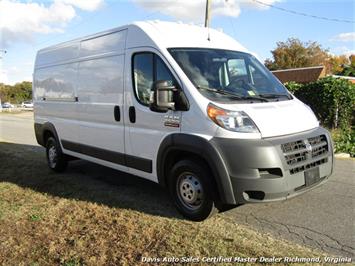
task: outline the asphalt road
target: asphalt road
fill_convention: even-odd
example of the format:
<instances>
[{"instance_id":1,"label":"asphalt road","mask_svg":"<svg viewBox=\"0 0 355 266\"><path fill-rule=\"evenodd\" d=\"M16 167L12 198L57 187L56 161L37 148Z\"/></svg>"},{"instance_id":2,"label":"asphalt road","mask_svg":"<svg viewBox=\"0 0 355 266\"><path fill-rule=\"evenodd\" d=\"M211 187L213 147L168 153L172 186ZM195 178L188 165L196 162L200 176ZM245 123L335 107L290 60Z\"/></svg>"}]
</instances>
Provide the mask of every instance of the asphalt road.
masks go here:
<instances>
[{"instance_id":1,"label":"asphalt road","mask_svg":"<svg viewBox=\"0 0 355 266\"><path fill-rule=\"evenodd\" d=\"M38 145L35 139L34 128L33 116L33 112L29 111L22 113L18 114L14 114L0 113L0 141L12 142L16 143L32 145Z\"/></svg>"},{"instance_id":2,"label":"asphalt road","mask_svg":"<svg viewBox=\"0 0 355 266\"><path fill-rule=\"evenodd\" d=\"M247 204L232 210L224 214L239 223L246 224L251 226L262 232L268 232L278 237L309 246L315 247L328 253L355 258L355 160L347 159L336 159L335 164L335 170L328 182L321 186L294 198L282 202L259 204Z\"/></svg>"},{"instance_id":3,"label":"asphalt road","mask_svg":"<svg viewBox=\"0 0 355 266\"><path fill-rule=\"evenodd\" d=\"M295 198L282 202L259 204L247 204L231 210L221 215L227 219L231 219L236 222L248 225L252 227L257 231L270 233L276 237L319 249L330 254L355 258L355 160L351 159L336 159L335 166L335 170L331 178L324 185ZM34 135L33 128L33 117L31 113L18 115L8 114L0 114L0 142L2 141L33 145L37 145Z\"/></svg>"}]
</instances>

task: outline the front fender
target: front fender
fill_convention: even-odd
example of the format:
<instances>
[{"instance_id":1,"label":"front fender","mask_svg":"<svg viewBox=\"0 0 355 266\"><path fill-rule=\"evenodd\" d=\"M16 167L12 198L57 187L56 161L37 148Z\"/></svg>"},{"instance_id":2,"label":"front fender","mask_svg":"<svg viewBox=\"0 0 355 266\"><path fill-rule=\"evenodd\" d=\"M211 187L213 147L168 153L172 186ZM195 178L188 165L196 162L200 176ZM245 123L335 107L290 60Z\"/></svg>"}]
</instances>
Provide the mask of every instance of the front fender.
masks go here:
<instances>
[{"instance_id":1,"label":"front fender","mask_svg":"<svg viewBox=\"0 0 355 266\"><path fill-rule=\"evenodd\" d=\"M180 133L175 133L165 137L160 146L157 157L157 173L159 184L166 186L166 177L164 168L166 164L166 160L168 157L170 152L178 151L189 152L205 160L208 164L211 170L217 186L219 196L222 203L229 204L237 204L234 196L233 189L227 167L221 155L211 142L199 136Z\"/></svg>"}]
</instances>

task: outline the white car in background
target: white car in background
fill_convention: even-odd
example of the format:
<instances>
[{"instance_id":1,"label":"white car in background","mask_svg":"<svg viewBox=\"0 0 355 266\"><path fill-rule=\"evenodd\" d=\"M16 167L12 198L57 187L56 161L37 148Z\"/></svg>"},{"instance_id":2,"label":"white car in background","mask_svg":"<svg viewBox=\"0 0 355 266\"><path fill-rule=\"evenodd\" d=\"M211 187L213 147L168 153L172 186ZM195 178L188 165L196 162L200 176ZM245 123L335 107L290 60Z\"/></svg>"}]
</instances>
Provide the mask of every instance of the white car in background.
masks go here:
<instances>
[{"instance_id":1,"label":"white car in background","mask_svg":"<svg viewBox=\"0 0 355 266\"><path fill-rule=\"evenodd\" d=\"M21 104L22 108L33 108L33 102L29 101L26 101Z\"/></svg>"},{"instance_id":2,"label":"white car in background","mask_svg":"<svg viewBox=\"0 0 355 266\"><path fill-rule=\"evenodd\" d=\"M2 108L6 109L6 108L10 109L8 108L14 108L14 105L10 104L12 103L6 102L2 104Z\"/></svg>"}]
</instances>

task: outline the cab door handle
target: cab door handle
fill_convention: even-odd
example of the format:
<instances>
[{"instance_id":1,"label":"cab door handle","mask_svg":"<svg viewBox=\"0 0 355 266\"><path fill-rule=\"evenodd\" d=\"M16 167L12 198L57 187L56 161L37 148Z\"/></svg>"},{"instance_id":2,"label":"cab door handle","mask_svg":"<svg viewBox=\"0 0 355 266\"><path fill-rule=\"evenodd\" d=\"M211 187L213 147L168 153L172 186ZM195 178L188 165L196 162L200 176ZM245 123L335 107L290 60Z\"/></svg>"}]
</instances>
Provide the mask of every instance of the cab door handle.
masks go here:
<instances>
[{"instance_id":1,"label":"cab door handle","mask_svg":"<svg viewBox=\"0 0 355 266\"><path fill-rule=\"evenodd\" d=\"M114 117L116 121L120 121L121 114L120 113L120 107L119 106L115 106L114 109Z\"/></svg>"},{"instance_id":2,"label":"cab door handle","mask_svg":"<svg viewBox=\"0 0 355 266\"><path fill-rule=\"evenodd\" d=\"M130 106L129 109L129 119L131 123L135 123L136 121L136 113L135 108L134 106Z\"/></svg>"}]
</instances>

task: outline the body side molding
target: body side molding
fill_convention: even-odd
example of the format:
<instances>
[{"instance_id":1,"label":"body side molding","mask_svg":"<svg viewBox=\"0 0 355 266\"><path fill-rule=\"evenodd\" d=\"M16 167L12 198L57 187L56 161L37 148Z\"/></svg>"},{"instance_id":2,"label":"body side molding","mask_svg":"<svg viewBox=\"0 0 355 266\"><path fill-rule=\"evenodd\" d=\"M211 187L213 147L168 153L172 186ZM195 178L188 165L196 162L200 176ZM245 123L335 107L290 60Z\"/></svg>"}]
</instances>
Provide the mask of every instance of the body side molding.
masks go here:
<instances>
[{"instance_id":1,"label":"body side molding","mask_svg":"<svg viewBox=\"0 0 355 266\"><path fill-rule=\"evenodd\" d=\"M34 124L35 133L37 141L41 146L45 146L45 132L48 131L53 134L56 139L59 140L64 149L79 153L110 162L122 165L139 170L149 173L152 173L152 160L131 155L121 153L100 148L84 144L72 142L67 140L60 139L53 124L49 122L43 124L37 123Z\"/></svg>"},{"instance_id":2,"label":"body side molding","mask_svg":"<svg viewBox=\"0 0 355 266\"><path fill-rule=\"evenodd\" d=\"M152 173L152 160L144 158L134 156L118 152L108 150L88 145L69 141L61 139L61 142L64 148L68 150L86 155L106 161L122 165L139 170L149 173Z\"/></svg>"}]
</instances>

